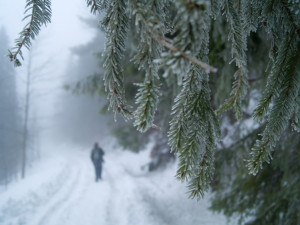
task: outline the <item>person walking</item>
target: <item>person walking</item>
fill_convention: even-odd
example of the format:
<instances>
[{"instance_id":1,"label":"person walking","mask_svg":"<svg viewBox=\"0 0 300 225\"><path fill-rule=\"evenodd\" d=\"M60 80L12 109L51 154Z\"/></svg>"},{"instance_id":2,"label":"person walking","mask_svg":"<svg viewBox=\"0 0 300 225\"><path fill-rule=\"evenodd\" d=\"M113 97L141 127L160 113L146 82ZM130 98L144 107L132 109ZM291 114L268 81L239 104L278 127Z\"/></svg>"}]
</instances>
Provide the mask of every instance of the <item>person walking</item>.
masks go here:
<instances>
[{"instance_id":1,"label":"person walking","mask_svg":"<svg viewBox=\"0 0 300 225\"><path fill-rule=\"evenodd\" d=\"M102 164L104 160L103 161L104 152L102 148L100 147L99 146L97 142L94 145L94 146L91 153L91 159L93 163L95 169L95 173L96 175L95 181L98 182L98 179L102 179Z\"/></svg>"}]
</instances>

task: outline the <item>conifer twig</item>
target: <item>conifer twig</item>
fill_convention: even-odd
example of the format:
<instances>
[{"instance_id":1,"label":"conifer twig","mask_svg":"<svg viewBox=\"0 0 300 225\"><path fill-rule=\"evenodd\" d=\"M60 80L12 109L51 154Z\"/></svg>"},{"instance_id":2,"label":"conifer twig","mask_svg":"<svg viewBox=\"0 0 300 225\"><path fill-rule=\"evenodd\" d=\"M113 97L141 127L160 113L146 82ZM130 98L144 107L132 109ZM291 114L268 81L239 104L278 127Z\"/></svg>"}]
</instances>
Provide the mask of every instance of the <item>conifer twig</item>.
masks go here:
<instances>
[{"instance_id":1,"label":"conifer twig","mask_svg":"<svg viewBox=\"0 0 300 225\"><path fill-rule=\"evenodd\" d=\"M207 73L216 73L218 69L209 65L209 64L203 62L188 54L183 51L180 50L173 45L171 44L171 40L165 37L159 35L154 32L148 25L146 20L142 14L140 14L143 22L145 26L151 35L151 37L164 46L173 52L178 53L183 57L195 64L199 66L204 69ZM136 1L134 1L134 6L135 4L136 11L139 11L139 7L136 5Z\"/></svg>"},{"instance_id":2,"label":"conifer twig","mask_svg":"<svg viewBox=\"0 0 300 225\"><path fill-rule=\"evenodd\" d=\"M199 66L205 70L206 72L211 73L216 73L218 69L209 65L184 52L178 49L173 45L169 42L167 41L168 39L164 37L160 37L152 33L151 33L153 38L163 45L165 47L169 49L174 52L179 53L181 53L179 54L193 63Z\"/></svg>"},{"instance_id":3,"label":"conifer twig","mask_svg":"<svg viewBox=\"0 0 300 225\"><path fill-rule=\"evenodd\" d=\"M24 45L28 50L30 48L32 39L33 41L38 34L42 25L46 25L46 24L51 22L51 1L49 0L37 0L35 1L31 0L27 0L26 7L25 5L25 16L22 20L30 19L23 30L20 33L20 37L14 42L16 42L16 46L10 50L8 55L11 61L14 61L15 66L21 66L21 63L17 56L19 56L23 59L22 49ZM26 14L28 11L32 11L27 16Z\"/></svg>"}]
</instances>

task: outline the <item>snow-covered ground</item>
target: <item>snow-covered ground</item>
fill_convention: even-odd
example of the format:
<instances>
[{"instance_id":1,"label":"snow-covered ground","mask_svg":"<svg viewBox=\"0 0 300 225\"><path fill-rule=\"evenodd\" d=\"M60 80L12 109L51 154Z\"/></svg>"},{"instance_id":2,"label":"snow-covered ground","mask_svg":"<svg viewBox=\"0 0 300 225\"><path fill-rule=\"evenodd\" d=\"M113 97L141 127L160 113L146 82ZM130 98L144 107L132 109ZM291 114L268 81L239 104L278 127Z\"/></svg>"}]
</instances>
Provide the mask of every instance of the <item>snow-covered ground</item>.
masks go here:
<instances>
[{"instance_id":1,"label":"snow-covered ground","mask_svg":"<svg viewBox=\"0 0 300 225\"><path fill-rule=\"evenodd\" d=\"M78 149L65 146L51 154L44 155L44 159L34 165L28 172L26 179L15 182L9 185L7 189L0 191L0 225L7 225L195 225L219 225L226 224L226 218L221 215L213 213L207 209L209 205L208 200L191 200L187 198L185 186L174 178L176 167L175 163L168 166L165 170L149 173L141 169L149 160L149 150L138 154L134 154L127 151L116 150L106 147L105 162L103 168L103 180L97 183L94 180L94 170L89 157L91 149Z\"/></svg>"}]
</instances>

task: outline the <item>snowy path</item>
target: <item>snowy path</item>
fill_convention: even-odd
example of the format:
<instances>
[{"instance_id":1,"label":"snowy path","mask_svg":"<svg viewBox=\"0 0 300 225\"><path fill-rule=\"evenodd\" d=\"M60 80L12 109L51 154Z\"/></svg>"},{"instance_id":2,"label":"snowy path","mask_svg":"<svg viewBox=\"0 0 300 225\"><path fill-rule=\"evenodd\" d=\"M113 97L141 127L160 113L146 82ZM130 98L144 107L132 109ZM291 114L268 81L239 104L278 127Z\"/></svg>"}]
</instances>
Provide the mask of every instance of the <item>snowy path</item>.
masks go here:
<instances>
[{"instance_id":1,"label":"snowy path","mask_svg":"<svg viewBox=\"0 0 300 225\"><path fill-rule=\"evenodd\" d=\"M99 183L94 182L94 177L92 165L89 159L89 151L74 151L65 153L58 157L54 157L35 166L26 179L10 185L7 190L0 192L0 225L7 225L104 225L180 225L184 224L219 225L226 224L225 218L217 214L213 214L207 210L208 204L206 200L201 201L189 200L185 194L185 187L173 178L175 166L171 166L163 172L155 172L150 174L140 170L140 166L147 162L147 153L136 155L126 152L111 152L106 154L103 175L103 179Z\"/></svg>"}]
</instances>

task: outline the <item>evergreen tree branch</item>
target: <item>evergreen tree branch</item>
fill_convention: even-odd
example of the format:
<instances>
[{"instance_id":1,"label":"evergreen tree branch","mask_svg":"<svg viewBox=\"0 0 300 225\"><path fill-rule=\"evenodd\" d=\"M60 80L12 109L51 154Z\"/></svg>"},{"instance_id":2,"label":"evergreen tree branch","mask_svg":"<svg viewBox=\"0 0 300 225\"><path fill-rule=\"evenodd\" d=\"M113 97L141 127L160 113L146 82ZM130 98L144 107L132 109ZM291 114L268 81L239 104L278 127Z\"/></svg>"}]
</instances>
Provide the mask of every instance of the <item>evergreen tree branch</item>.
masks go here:
<instances>
[{"instance_id":1,"label":"evergreen tree branch","mask_svg":"<svg viewBox=\"0 0 300 225\"><path fill-rule=\"evenodd\" d=\"M23 60L22 48L25 46L28 50L31 45L31 40L34 40L38 34L42 25L46 25L51 22L51 0L27 0L26 3L24 15L25 13L32 12L28 14L22 19L25 20L30 19L24 28L20 33L20 37L15 41L16 46L10 50L8 55L11 61L13 61L15 66L21 66L21 62L18 58L19 55Z\"/></svg>"},{"instance_id":2,"label":"evergreen tree branch","mask_svg":"<svg viewBox=\"0 0 300 225\"><path fill-rule=\"evenodd\" d=\"M213 156L220 133L219 129L219 125L214 112L211 108L209 100L210 98L208 83L208 71L197 65L190 63L190 68L188 73L184 76L182 89L175 99L175 103L172 109L172 113L173 117L170 123L170 128L168 133L170 146L172 150L178 153L179 157L179 164L177 172L177 179L188 181L188 187L191 198L200 198L208 188L210 182L212 178L214 160ZM178 2L176 6L180 9L178 13L177 22L178 33L173 42L176 48L182 49L189 52L190 55L198 57L208 61L209 26L210 22L209 11L203 11L203 6L200 7L197 3L193 1L187 2ZM200 18L201 16L202 20L196 23L192 22L195 17Z\"/></svg>"},{"instance_id":3,"label":"evergreen tree branch","mask_svg":"<svg viewBox=\"0 0 300 225\"><path fill-rule=\"evenodd\" d=\"M135 112L135 116L136 120L135 120L134 124L137 128L139 131L143 132L147 131L150 127L153 127L154 116L157 106L158 102L158 98L159 92L158 87L155 86L154 81L150 81L144 80L146 81L142 84L136 84L140 87L136 96L136 104L140 104L139 105Z\"/></svg>"},{"instance_id":4,"label":"evergreen tree branch","mask_svg":"<svg viewBox=\"0 0 300 225\"><path fill-rule=\"evenodd\" d=\"M108 7L108 3L107 0L86 0L88 8L89 7L91 7L91 12L92 14L96 14L97 12L100 13L100 12Z\"/></svg>"},{"instance_id":5,"label":"evergreen tree branch","mask_svg":"<svg viewBox=\"0 0 300 225\"><path fill-rule=\"evenodd\" d=\"M196 65L200 66L202 68L208 73L216 73L218 69L207 64L188 54L178 49L173 45L171 44L171 40L168 39L164 37L157 36L156 34L152 33L152 37L162 44L162 45L170 50L175 54L178 54Z\"/></svg>"},{"instance_id":6,"label":"evergreen tree branch","mask_svg":"<svg viewBox=\"0 0 300 225\"><path fill-rule=\"evenodd\" d=\"M156 40L158 42L163 46L170 50L175 54L183 57L196 65L200 66L202 68L209 73L215 73L217 72L217 68L211 66L206 63L199 60L193 56L177 48L172 44L172 40L164 36L162 36L156 33L152 28L148 26L146 18L142 15L141 18L144 24L144 25L150 34L152 38ZM136 1L134 1L134 5L137 12L140 10L141 10L136 3Z\"/></svg>"},{"instance_id":7,"label":"evergreen tree branch","mask_svg":"<svg viewBox=\"0 0 300 225\"><path fill-rule=\"evenodd\" d=\"M300 132L300 94L299 94L296 100L297 103L295 108L293 116L293 120L292 127L294 131L299 132Z\"/></svg>"},{"instance_id":8,"label":"evergreen tree branch","mask_svg":"<svg viewBox=\"0 0 300 225\"><path fill-rule=\"evenodd\" d=\"M178 21L177 28L180 31L175 38L174 42L179 48L189 52L193 55L204 56L203 59L208 53L208 44L209 40L207 35L210 22L207 11L198 10L194 7L190 8L189 4L179 2L177 6L180 10L176 20ZM175 99L175 103L172 109L172 114L174 115L170 123L169 141L172 151L176 151L176 149L181 149L183 146L183 140L187 138L186 129L187 126L186 121L187 106L192 100L196 90L201 88L201 79L207 80L205 73L200 72L198 68L193 63L192 68L183 80L183 86L179 94ZM203 23L193 23L193 18L202 16ZM193 86L196 84L200 86L197 88ZM184 20L181 18L187 18ZM171 61L173 56L171 55Z\"/></svg>"},{"instance_id":9,"label":"evergreen tree branch","mask_svg":"<svg viewBox=\"0 0 300 225\"><path fill-rule=\"evenodd\" d=\"M185 109L187 104L190 100L191 96L190 92L190 88L195 81L195 77L196 75L195 71L193 71L191 76L187 76L183 83L183 87L182 87L181 91L175 99L175 103L172 108L172 113L170 114L174 115L171 121L170 122L169 141L169 145L171 146L171 150L173 151L177 151L177 150L182 148L183 144L183 140L186 138L187 126L185 118Z\"/></svg>"},{"instance_id":10,"label":"evergreen tree branch","mask_svg":"<svg viewBox=\"0 0 300 225\"><path fill-rule=\"evenodd\" d=\"M139 87L138 92L136 96L136 103L138 106L134 113L135 119L134 125L136 126L139 131L143 132L147 131L151 127L153 127L154 116L157 108L158 102L159 90L158 86L155 81L159 79L158 72L158 65L153 62L160 57L161 52L162 48L151 36L148 29L147 30L146 25L157 29L157 32L162 32L160 28L156 28L156 24L161 23L157 19L162 10L158 7L164 7L158 4L156 0L152 0L147 2L147 4L142 4L142 2L136 3L135 8L138 8L139 10L135 12L136 16L136 20L135 22L137 29L140 33L140 42L138 48L138 52L132 60L139 65L139 70L145 70L145 78L143 84L137 84ZM146 24L142 22L140 18L147 18Z\"/></svg>"},{"instance_id":11,"label":"evergreen tree branch","mask_svg":"<svg viewBox=\"0 0 300 225\"><path fill-rule=\"evenodd\" d=\"M213 163L214 159L213 155L220 135L219 126L214 112L209 105L209 95L207 79L207 75L204 70L193 65L188 75L184 82L182 90L176 98L175 103L172 110L173 118L170 123L169 138L169 143L173 151L176 151L179 155L180 160L177 172L177 177L181 180L185 180L189 182L188 186L190 193L190 197L201 197L207 189L212 178L213 170Z\"/></svg>"},{"instance_id":12,"label":"evergreen tree branch","mask_svg":"<svg viewBox=\"0 0 300 225\"><path fill-rule=\"evenodd\" d=\"M200 165L198 169L196 171L196 176L193 177L190 181L188 185L189 193L190 191L190 198L195 198L199 199L204 197L204 193L209 189L209 185L212 179L213 179L214 165L214 152L207 148L202 160L199 164Z\"/></svg>"},{"instance_id":13,"label":"evergreen tree branch","mask_svg":"<svg viewBox=\"0 0 300 225\"><path fill-rule=\"evenodd\" d=\"M108 38L106 43L106 47L105 51L106 59L104 63L105 74L104 75L105 91L108 92L108 98L110 102L109 109L112 109L116 117L117 112L121 113L125 120L132 118L132 113L128 110L128 106L126 106L125 93L124 93L122 72L121 65L121 58L123 57L125 46L125 39L127 34L127 30L128 18L126 14L126 5L125 0L117 1L118 0L113 0L109 6L107 10L106 15L102 22L105 28L106 34Z\"/></svg>"},{"instance_id":14,"label":"evergreen tree branch","mask_svg":"<svg viewBox=\"0 0 300 225\"><path fill-rule=\"evenodd\" d=\"M292 37L287 37L283 40L278 49L278 54L274 62L268 78L267 85L262 97L261 98L257 107L254 111L253 117L262 120L264 115L265 115L272 101L273 97L279 93L279 88L281 80L283 79L285 74L284 71L286 65L288 61L289 52L292 44L293 43L294 35L290 36Z\"/></svg>"},{"instance_id":15,"label":"evergreen tree branch","mask_svg":"<svg viewBox=\"0 0 300 225\"><path fill-rule=\"evenodd\" d=\"M288 14L288 19L289 19L292 25L294 30L297 34L300 39L300 30L299 26L295 23L295 20L291 12L291 11L288 6L288 3L284 1L280 0L281 6L282 4L284 11L285 9L287 16Z\"/></svg>"},{"instance_id":16,"label":"evergreen tree branch","mask_svg":"<svg viewBox=\"0 0 300 225\"><path fill-rule=\"evenodd\" d=\"M298 106L297 101L298 95L299 97L300 81L299 70L295 69L299 67L300 41L294 41L291 47L288 52L287 61L286 65L279 65L284 67L282 78L280 85L279 93L274 100L274 105L270 113L266 127L262 135L262 139L257 141L251 152L251 157L248 161L247 165L250 173L256 175L262 167L263 162L269 163L272 158L271 154L276 143L279 139L282 133L286 128L295 111Z\"/></svg>"},{"instance_id":17,"label":"evergreen tree branch","mask_svg":"<svg viewBox=\"0 0 300 225\"><path fill-rule=\"evenodd\" d=\"M234 57L232 61L235 61L236 65L238 68L234 75L235 79L236 79L232 86L231 97L225 101L225 103L216 111L217 115L226 111L232 107L234 107L235 111L236 118L240 119L242 115L242 108L241 103L246 94L249 85L248 82L248 75L246 55L247 45L247 33L245 32L244 25L243 21L245 21L245 10L236 10L234 6L234 0L226 0L225 3L226 16L229 23L230 29L229 38L232 43L232 56Z\"/></svg>"},{"instance_id":18,"label":"evergreen tree branch","mask_svg":"<svg viewBox=\"0 0 300 225\"><path fill-rule=\"evenodd\" d=\"M245 32L247 32L248 36L250 33L251 32L256 32L259 25L261 13L263 6L264 2L257 0L250 0L252 1L246 0L241 0L241 10L243 15L244 15L242 23L243 23Z\"/></svg>"},{"instance_id":19,"label":"evergreen tree branch","mask_svg":"<svg viewBox=\"0 0 300 225\"><path fill-rule=\"evenodd\" d=\"M219 15L224 4L224 0L210 0L210 9L211 13L210 13L213 18L216 19Z\"/></svg>"}]
</instances>

